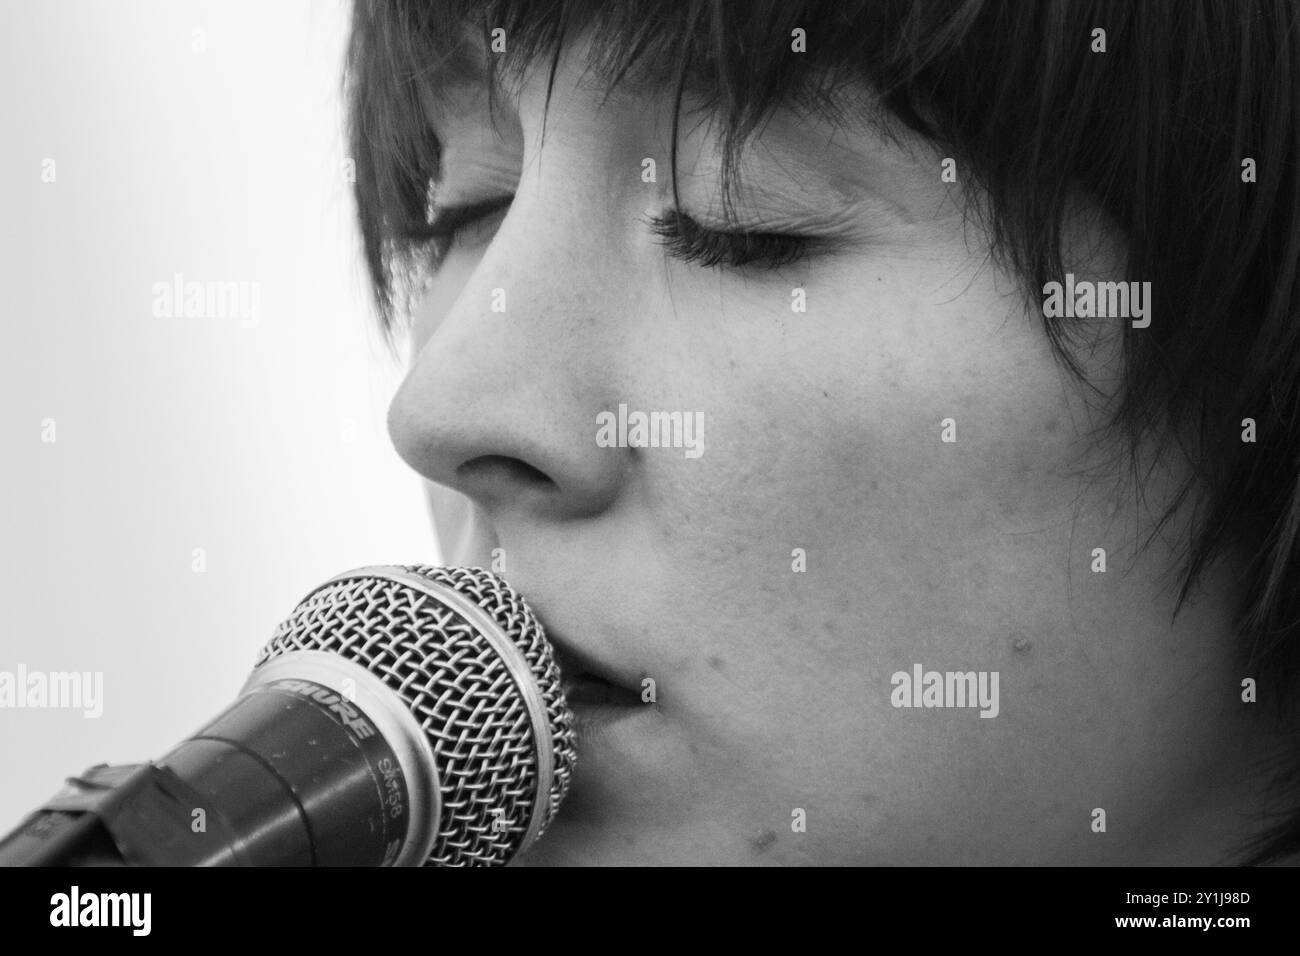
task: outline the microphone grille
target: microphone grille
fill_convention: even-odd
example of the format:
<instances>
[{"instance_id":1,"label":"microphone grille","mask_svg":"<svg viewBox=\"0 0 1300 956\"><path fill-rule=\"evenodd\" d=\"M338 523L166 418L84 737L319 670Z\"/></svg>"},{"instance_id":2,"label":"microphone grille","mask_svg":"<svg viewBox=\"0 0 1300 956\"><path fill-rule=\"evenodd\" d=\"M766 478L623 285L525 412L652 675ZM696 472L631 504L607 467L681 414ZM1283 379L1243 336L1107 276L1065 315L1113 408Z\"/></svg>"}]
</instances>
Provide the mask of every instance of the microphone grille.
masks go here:
<instances>
[{"instance_id":1,"label":"microphone grille","mask_svg":"<svg viewBox=\"0 0 1300 956\"><path fill-rule=\"evenodd\" d=\"M567 792L576 758L572 717L562 692L559 669L543 629L524 599L498 576L481 568L440 568L420 564L361 568L330 579L302 600L258 655L257 666L286 652L323 649L364 666L401 697L424 731L434 755L442 798L442 815L436 840L425 866L504 865L523 847L535 813L539 816L533 839L545 831ZM550 736L551 770L548 792L539 793L544 767L528 706L527 690L518 685L530 679L539 691ZM465 612L465 600L482 611L523 655L529 673L516 674L485 633Z\"/></svg>"}]
</instances>

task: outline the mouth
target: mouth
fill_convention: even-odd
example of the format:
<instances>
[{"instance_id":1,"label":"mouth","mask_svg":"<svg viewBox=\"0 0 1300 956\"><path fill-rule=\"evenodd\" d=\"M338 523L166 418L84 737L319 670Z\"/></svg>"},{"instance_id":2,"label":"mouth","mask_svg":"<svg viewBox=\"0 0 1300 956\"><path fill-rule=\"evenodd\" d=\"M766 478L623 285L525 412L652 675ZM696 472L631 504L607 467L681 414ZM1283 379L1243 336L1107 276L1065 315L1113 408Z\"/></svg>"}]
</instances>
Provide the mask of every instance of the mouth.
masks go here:
<instances>
[{"instance_id":1,"label":"mouth","mask_svg":"<svg viewBox=\"0 0 1300 956\"><path fill-rule=\"evenodd\" d=\"M561 673L561 687L571 708L597 706L642 707L642 701L639 692L618 679L610 669L599 664L577 650L560 635L548 635Z\"/></svg>"},{"instance_id":2,"label":"mouth","mask_svg":"<svg viewBox=\"0 0 1300 956\"><path fill-rule=\"evenodd\" d=\"M646 712L650 709L643 700L639 690L630 685L630 680L621 677L610 667L596 661L576 648L561 635L547 632L561 676L561 687L574 719L574 727L579 745L589 745L598 740L604 730L615 723Z\"/></svg>"}]
</instances>

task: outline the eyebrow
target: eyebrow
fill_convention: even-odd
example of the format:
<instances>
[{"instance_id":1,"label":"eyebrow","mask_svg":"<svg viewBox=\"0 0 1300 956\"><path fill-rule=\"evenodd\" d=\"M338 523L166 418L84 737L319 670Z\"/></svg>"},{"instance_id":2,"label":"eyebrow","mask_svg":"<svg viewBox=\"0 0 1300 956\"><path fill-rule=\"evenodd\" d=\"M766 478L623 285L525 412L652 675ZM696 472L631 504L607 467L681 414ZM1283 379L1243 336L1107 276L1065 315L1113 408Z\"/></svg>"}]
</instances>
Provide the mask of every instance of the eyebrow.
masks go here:
<instances>
[{"instance_id":1,"label":"eyebrow","mask_svg":"<svg viewBox=\"0 0 1300 956\"><path fill-rule=\"evenodd\" d=\"M819 219L836 219L836 212L867 211L890 214L909 224L928 218L909 201L917 181L916 165L868 123L859 130L848 130L825 119L808 117L793 107L778 106L769 122L760 125L737 152L735 174L736 213L757 214L776 223L812 224ZM717 150L701 155L694 169L680 176L681 183L718 181L723 159ZM832 139L841 133L849 137L848 141Z\"/></svg>"},{"instance_id":2,"label":"eyebrow","mask_svg":"<svg viewBox=\"0 0 1300 956\"><path fill-rule=\"evenodd\" d=\"M435 153L436 161L434 177L440 179L443 175L443 155L454 138L451 134L456 127L455 119L464 116L476 123L483 118L481 110L486 89L485 78L477 80L461 75L442 85L424 84L419 93L422 112ZM517 112L517 104L513 101L503 103L499 95L493 105L494 128L499 134L502 110Z\"/></svg>"},{"instance_id":3,"label":"eyebrow","mask_svg":"<svg viewBox=\"0 0 1300 956\"><path fill-rule=\"evenodd\" d=\"M799 190L784 189L764 183L765 176L742 176L734 196L734 208L724 208L719 199L711 195L700 213L708 217L716 217L724 228L743 227L747 230L769 231L835 229L845 227L862 215L889 215L911 226L920 218L905 205L894 200L886 192L866 186L855 186L850 193L836 187L833 178L818 176L814 184L805 183Z\"/></svg>"}]
</instances>

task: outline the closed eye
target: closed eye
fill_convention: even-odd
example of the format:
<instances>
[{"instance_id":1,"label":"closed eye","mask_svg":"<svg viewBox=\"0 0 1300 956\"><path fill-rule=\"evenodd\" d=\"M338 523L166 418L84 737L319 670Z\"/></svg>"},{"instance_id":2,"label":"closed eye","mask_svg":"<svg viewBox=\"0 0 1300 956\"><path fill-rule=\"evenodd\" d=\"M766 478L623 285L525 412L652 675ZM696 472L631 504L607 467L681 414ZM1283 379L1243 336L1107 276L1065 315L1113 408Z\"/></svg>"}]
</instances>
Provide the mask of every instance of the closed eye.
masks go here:
<instances>
[{"instance_id":1,"label":"closed eye","mask_svg":"<svg viewBox=\"0 0 1300 956\"><path fill-rule=\"evenodd\" d=\"M403 236L408 242L425 247L437 264L457 245L476 245L488 238L484 233L490 219L508 208L513 201L513 195L503 195L472 203L433 207L426 222L411 223L403 229Z\"/></svg>"},{"instance_id":2,"label":"closed eye","mask_svg":"<svg viewBox=\"0 0 1300 956\"><path fill-rule=\"evenodd\" d=\"M797 261L807 254L817 241L814 237L764 232L727 232L708 229L683 212L673 211L648 218L650 229L669 254L682 261L710 268L719 266L777 268ZM510 207L514 195L502 195L473 203L434 207L427 222L411 224L403 230L406 240L425 248L437 266L456 245L477 245L489 238L485 233L489 220Z\"/></svg>"},{"instance_id":3,"label":"closed eye","mask_svg":"<svg viewBox=\"0 0 1300 956\"><path fill-rule=\"evenodd\" d=\"M667 213L649 217L650 229L671 255L685 262L698 264L703 267L727 266L732 267L757 266L772 269L795 262L808 253L817 240L813 237L763 232L725 232L708 229L677 209Z\"/></svg>"}]
</instances>

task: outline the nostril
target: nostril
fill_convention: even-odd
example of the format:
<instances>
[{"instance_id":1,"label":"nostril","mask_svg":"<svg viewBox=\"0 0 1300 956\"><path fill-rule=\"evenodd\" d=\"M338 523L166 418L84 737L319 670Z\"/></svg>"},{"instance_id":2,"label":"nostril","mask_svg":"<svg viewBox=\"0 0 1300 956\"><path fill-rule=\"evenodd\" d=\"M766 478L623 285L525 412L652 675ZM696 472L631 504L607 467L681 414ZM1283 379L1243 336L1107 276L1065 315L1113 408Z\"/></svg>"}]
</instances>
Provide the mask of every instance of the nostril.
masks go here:
<instances>
[{"instance_id":1,"label":"nostril","mask_svg":"<svg viewBox=\"0 0 1300 956\"><path fill-rule=\"evenodd\" d=\"M457 469L458 476L464 480L474 482L505 482L521 485L551 488L556 487L554 481L542 471L517 458L494 455L477 456L461 464Z\"/></svg>"}]
</instances>

